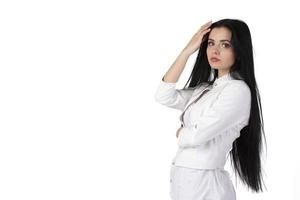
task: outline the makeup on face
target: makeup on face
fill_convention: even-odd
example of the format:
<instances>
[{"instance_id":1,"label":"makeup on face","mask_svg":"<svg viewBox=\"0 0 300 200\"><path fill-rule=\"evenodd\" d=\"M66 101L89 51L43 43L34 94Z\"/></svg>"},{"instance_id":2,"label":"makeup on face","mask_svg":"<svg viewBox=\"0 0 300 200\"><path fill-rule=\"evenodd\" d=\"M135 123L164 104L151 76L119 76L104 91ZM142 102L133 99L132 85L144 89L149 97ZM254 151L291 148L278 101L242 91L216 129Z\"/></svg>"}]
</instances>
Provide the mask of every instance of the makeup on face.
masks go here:
<instances>
[{"instance_id":1,"label":"makeup on face","mask_svg":"<svg viewBox=\"0 0 300 200\"><path fill-rule=\"evenodd\" d=\"M218 45L219 49L230 49L232 46L230 41L225 39L222 40L221 39ZM214 46L215 44L215 40L211 38L208 39L208 44L207 48L210 48Z\"/></svg>"}]
</instances>

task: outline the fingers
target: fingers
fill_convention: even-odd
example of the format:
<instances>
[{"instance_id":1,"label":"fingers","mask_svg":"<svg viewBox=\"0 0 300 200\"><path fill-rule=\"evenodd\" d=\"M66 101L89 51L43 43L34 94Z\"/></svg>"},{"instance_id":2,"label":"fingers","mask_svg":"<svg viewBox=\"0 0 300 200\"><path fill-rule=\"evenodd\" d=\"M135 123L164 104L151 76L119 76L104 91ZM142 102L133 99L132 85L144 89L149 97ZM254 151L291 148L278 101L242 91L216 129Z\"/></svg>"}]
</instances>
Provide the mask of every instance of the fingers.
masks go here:
<instances>
[{"instance_id":1,"label":"fingers","mask_svg":"<svg viewBox=\"0 0 300 200\"><path fill-rule=\"evenodd\" d=\"M210 20L210 21L201 26L199 30L197 31L199 32L206 29L212 24L212 20Z\"/></svg>"},{"instance_id":2,"label":"fingers","mask_svg":"<svg viewBox=\"0 0 300 200\"><path fill-rule=\"evenodd\" d=\"M209 21L202 26L202 27L207 26L209 26L212 22L212 20Z\"/></svg>"},{"instance_id":3,"label":"fingers","mask_svg":"<svg viewBox=\"0 0 300 200\"><path fill-rule=\"evenodd\" d=\"M203 35L210 31L212 29L208 28L203 31Z\"/></svg>"},{"instance_id":4,"label":"fingers","mask_svg":"<svg viewBox=\"0 0 300 200\"><path fill-rule=\"evenodd\" d=\"M183 127L180 127L176 132L176 137L178 137L180 132Z\"/></svg>"}]
</instances>

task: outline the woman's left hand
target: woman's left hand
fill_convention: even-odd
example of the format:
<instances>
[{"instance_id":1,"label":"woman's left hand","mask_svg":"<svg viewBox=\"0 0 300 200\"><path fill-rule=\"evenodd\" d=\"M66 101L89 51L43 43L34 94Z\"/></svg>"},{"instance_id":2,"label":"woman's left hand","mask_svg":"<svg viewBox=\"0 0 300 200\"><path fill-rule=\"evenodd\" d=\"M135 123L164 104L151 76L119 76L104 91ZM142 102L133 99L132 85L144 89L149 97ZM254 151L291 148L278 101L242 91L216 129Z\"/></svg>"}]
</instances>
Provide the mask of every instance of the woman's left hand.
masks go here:
<instances>
[{"instance_id":1,"label":"woman's left hand","mask_svg":"<svg viewBox=\"0 0 300 200\"><path fill-rule=\"evenodd\" d=\"M180 127L176 132L176 137L178 138L180 131L183 127Z\"/></svg>"}]
</instances>

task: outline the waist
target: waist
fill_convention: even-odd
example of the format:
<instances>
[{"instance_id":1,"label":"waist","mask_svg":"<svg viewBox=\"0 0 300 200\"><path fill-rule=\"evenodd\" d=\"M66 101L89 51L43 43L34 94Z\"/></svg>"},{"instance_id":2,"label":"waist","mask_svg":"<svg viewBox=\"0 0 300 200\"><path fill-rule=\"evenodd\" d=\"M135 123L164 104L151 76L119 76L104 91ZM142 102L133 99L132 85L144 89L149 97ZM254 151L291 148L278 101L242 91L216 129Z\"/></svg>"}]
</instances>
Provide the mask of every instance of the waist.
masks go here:
<instances>
[{"instance_id":1,"label":"waist","mask_svg":"<svg viewBox=\"0 0 300 200\"><path fill-rule=\"evenodd\" d=\"M201 149L193 148L179 148L175 156L172 161L172 164L176 166L190 168L195 169L210 170L214 169L223 170L226 162L226 153L217 152L211 151L202 151Z\"/></svg>"},{"instance_id":2,"label":"waist","mask_svg":"<svg viewBox=\"0 0 300 200\"><path fill-rule=\"evenodd\" d=\"M198 178L199 177L198 175L207 177L208 176L215 176L216 178L221 177L218 175L220 175L231 181L229 172L227 170L218 168L212 169L202 169L187 167L182 166L178 166L173 163L172 163L171 167L173 171L174 170L179 171L190 174L192 174L194 176L196 173Z\"/></svg>"}]
</instances>

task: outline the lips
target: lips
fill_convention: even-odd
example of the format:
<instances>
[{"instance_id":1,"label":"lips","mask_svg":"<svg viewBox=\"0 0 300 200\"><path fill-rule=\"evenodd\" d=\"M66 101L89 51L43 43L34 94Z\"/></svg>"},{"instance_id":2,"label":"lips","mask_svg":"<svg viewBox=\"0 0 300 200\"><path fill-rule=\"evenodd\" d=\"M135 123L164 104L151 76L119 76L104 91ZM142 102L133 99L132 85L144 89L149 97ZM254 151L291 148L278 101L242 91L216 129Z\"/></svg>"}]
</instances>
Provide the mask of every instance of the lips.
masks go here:
<instances>
[{"instance_id":1,"label":"lips","mask_svg":"<svg viewBox=\"0 0 300 200\"><path fill-rule=\"evenodd\" d=\"M221 60L215 57L213 57L209 59L213 62L217 62Z\"/></svg>"}]
</instances>

